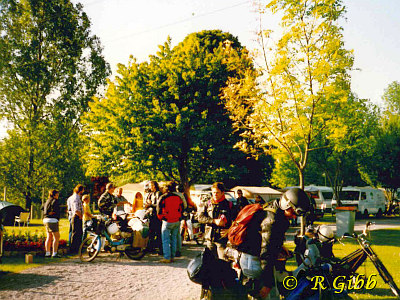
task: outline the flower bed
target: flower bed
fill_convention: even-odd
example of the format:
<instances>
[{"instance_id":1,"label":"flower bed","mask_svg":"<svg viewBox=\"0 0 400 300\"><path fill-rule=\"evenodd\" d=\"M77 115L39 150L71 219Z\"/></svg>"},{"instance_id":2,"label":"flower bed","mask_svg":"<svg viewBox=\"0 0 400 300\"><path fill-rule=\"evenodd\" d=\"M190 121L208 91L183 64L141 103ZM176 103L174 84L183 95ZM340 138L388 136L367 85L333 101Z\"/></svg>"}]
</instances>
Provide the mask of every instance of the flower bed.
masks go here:
<instances>
[{"instance_id":1,"label":"flower bed","mask_svg":"<svg viewBox=\"0 0 400 300\"><path fill-rule=\"evenodd\" d=\"M4 231L4 245L3 243L4 256L20 256L25 254L30 253L37 255L44 255L45 248L44 245L46 239L46 235L42 232L38 233L37 230L33 235L28 232L24 234L20 232L17 235L13 230L10 235L7 231ZM65 240L60 240L59 245L59 250L65 253L64 249L66 249L67 243Z\"/></svg>"}]
</instances>

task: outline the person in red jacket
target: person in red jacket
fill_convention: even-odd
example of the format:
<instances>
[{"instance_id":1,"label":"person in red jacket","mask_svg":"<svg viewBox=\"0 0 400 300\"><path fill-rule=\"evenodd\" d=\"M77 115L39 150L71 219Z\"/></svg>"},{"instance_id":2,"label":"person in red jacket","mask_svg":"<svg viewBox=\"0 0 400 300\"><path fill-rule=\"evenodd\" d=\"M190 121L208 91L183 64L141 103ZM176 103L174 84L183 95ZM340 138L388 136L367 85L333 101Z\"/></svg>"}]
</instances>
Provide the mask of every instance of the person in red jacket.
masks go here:
<instances>
[{"instance_id":1,"label":"person in red jacket","mask_svg":"<svg viewBox=\"0 0 400 300\"><path fill-rule=\"evenodd\" d=\"M162 220L161 234L162 240L163 254L164 258L159 262L166 263L172 263L176 253L177 245L177 241L179 233L180 225L180 219L182 215L183 209L183 202L181 198L175 192L175 185L171 182L166 183L166 193L162 195L158 203L157 208L157 215L160 220Z\"/></svg>"}]
</instances>

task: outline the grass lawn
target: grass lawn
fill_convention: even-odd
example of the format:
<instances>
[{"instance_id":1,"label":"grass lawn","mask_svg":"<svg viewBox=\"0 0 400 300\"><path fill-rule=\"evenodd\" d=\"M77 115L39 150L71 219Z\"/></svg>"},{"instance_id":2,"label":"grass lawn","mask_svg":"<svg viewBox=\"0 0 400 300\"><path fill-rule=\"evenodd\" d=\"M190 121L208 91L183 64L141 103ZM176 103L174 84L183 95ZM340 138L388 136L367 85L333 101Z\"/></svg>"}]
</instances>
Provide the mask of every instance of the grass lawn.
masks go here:
<instances>
[{"instance_id":1,"label":"grass lawn","mask_svg":"<svg viewBox=\"0 0 400 300\"><path fill-rule=\"evenodd\" d=\"M400 226L399 228L380 230L371 231L369 240L375 252L378 256L394 279L397 286L400 287ZM378 275L374 279L378 282L375 288L371 290L366 290L364 289L352 292L350 295L353 299L396 299L392 293L388 285L385 284L371 261L367 258L366 262L358 269L358 273L368 276L372 274ZM346 239L342 244L338 242L334 245L333 251L336 257L341 258L360 248L357 242L349 239ZM289 261L287 265L287 269L292 270L297 266L294 261ZM292 251L294 248L294 243L287 243Z\"/></svg>"},{"instance_id":2,"label":"grass lawn","mask_svg":"<svg viewBox=\"0 0 400 300\"><path fill-rule=\"evenodd\" d=\"M25 264L25 256L19 257L3 257L0 266L0 272L20 272L25 269L40 266L44 264L55 262L62 260L63 258L59 259L47 258L36 256L33 259L33 264ZM10 235L14 232L15 236L16 235L26 234L28 232L32 235L41 235L46 236L46 232L41 219L32 219L28 227L24 226L19 227L17 226L5 226L5 231ZM60 239L68 240L69 227L69 223L68 219L61 219L59 223L60 229Z\"/></svg>"},{"instance_id":3,"label":"grass lawn","mask_svg":"<svg viewBox=\"0 0 400 300\"><path fill-rule=\"evenodd\" d=\"M20 226L22 227L14 226L5 226L5 230L9 234L10 234L14 231L15 235L17 235L24 234L28 232L32 235L37 234L46 236L46 233L45 228L41 219L32 219L30 222L29 226ZM60 239L68 240L69 227L69 223L68 219L64 218L60 219L59 223L60 235Z\"/></svg>"}]
</instances>

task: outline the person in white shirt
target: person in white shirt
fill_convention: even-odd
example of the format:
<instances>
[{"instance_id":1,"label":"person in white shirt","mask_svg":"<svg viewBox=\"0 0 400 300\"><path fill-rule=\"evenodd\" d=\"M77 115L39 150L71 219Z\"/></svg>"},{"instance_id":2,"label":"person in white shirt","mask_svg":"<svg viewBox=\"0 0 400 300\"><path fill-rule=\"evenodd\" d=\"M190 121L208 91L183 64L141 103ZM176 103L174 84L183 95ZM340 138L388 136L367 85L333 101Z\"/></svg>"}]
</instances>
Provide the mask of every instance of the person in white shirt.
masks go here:
<instances>
[{"instance_id":1,"label":"person in white shirt","mask_svg":"<svg viewBox=\"0 0 400 300\"><path fill-rule=\"evenodd\" d=\"M73 195L70 196L67 201L70 225L70 233L71 231L70 240L70 254L74 255L78 253L79 249L82 239L83 230L82 225L83 209L82 202L81 198L84 191L84 187L82 184L78 184L74 189Z\"/></svg>"}]
</instances>

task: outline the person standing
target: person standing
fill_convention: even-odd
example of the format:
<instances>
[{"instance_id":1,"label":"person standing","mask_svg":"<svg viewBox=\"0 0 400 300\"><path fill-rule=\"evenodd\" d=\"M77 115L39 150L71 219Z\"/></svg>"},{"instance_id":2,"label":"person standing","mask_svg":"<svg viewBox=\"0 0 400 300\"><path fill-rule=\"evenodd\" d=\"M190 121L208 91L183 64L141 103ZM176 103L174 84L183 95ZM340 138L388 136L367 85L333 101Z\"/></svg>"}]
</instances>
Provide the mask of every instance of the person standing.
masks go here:
<instances>
[{"instance_id":1,"label":"person standing","mask_svg":"<svg viewBox=\"0 0 400 300\"><path fill-rule=\"evenodd\" d=\"M83 232L82 227L83 207L81 199L82 195L84 191L84 187L82 184L78 184L74 189L73 194L68 198L67 203L69 215L71 233L70 246L70 254L77 254L82 240L82 236Z\"/></svg>"},{"instance_id":2,"label":"person standing","mask_svg":"<svg viewBox=\"0 0 400 300\"><path fill-rule=\"evenodd\" d=\"M49 191L49 196L43 207L43 223L46 229L47 237L45 243L45 257L62 257L58 253L58 248L60 236L59 229L60 210L59 199L58 201L59 195L59 191L54 189ZM51 255L51 245L53 250Z\"/></svg>"},{"instance_id":3,"label":"person standing","mask_svg":"<svg viewBox=\"0 0 400 300\"><path fill-rule=\"evenodd\" d=\"M104 193L99 197L98 201L98 205L100 213L106 215L111 218L112 216L113 211L116 206L117 202L113 194L115 190L115 186L113 183L109 183L106 185L106 189Z\"/></svg>"},{"instance_id":4,"label":"person standing","mask_svg":"<svg viewBox=\"0 0 400 300\"><path fill-rule=\"evenodd\" d=\"M215 256L224 259L224 252L227 242L227 238L225 234L231 225L233 214L232 203L225 199L225 188L222 182L215 182L212 186L211 190L212 192L212 199L208 201L198 209L198 222L205 224L205 238L207 243L207 247L212 251Z\"/></svg>"},{"instance_id":5,"label":"person standing","mask_svg":"<svg viewBox=\"0 0 400 300\"><path fill-rule=\"evenodd\" d=\"M87 222L91 220L93 217L90 207L90 196L89 194L85 194L82 198L83 206L83 232L82 241L86 238L87 234Z\"/></svg>"},{"instance_id":6,"label":"person standing","mask_svg":"<svg viewBox=\"0 0 400 300\"><path fill-rule=\"evenodd\" d=\"M147 196L145 201L144 206L149 217L149 228L150 232L148 250L151 252L158 248L158 252L161 256L162 252L161 231L161 221L157 217L157 205L161 194L158 183L155 181L150 181L150 191Z\"/></svg>"},{"instance_id":7,"label":"person standing","mask_svg":"<svg viewBox=\"0 0 400 300\"><path fill-rule=\"evenodd\" d=\"M175 194L182 198L183 204L183 213L181 219L180 230L186 226L186 222L184 214L188 215L187 214L187 210L188 206L185 194L184 195L184 190L183 185L179 184L174 184L176 185L176 189ZM176 257L180 257L182 254L182 237L181 232L179 232L177 242L177 250L175 256Z\"/></svg>"},{"instance_id":8,"label":"person standing","mask_svg":"<svg viewBox=\"0 0 400 300\"><path fill-rule=\"evenodd\" d=\"M166 193L162 195L159 202L157 206L157 216L162 222L161 233L162 239L163 253L164 259L160 260L161 263L172 263L176 254L177 244L180 226L180 219L182 215L183 209L183 202L180 196L175 193L175 186L172 182L168 182L166 186Z\"/></svg>"},{"instance_id":9,"label":"person standing","mask_svg":"<svg viewBox=\"0 0 400 300\"><path fill-rule=\"evenodd\" d=\"M128 204L132 206L132 204L128 202L128 200L122 195L123 191L123 189L124 188L120 187L116 189L116 193L115 198L117 202L117 211L125 211L124 206L126 204Z\"/></svg>"},{"instance_id":10,"label":"person standing","mask_svg":"<svg viewBox=\"0 0 400 300\"><path fill-rule=\"evenodd\" d=\"M243 193L241 189L238 189L237 192L237 198L236 209L237 213L239 213L243 207L244 207L249 204L249 202L247 198L243 196Z\"/></svg>"}]
</instances>

